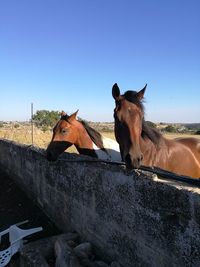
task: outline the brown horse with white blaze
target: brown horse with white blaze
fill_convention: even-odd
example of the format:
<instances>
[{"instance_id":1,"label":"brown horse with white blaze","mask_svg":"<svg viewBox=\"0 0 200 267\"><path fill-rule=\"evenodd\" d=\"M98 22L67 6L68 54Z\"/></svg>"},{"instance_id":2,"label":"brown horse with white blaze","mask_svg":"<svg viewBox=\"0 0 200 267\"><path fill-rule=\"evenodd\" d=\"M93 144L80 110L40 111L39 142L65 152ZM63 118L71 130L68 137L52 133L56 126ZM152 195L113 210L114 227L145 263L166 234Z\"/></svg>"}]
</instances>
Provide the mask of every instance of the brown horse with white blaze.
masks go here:
<instances>
[{"instance_id":1,"label":"brown horse with white blaze","mask_svg":"<svg viewBox=\"0 0 200 267\"><path fill-rule=\"evenodd\" d=\"M97 131L91 127L83 121L76 119L77 111L69 116L63 112L61 113L61 117L53 129L53 134L52 139L46 151L47 157L48 160L53 161L57 160L58 156L71 146L74 145L80 154L82 154L90 156L104 160L121 161L121 157L119 149L119 146L117 142L111 139L107 138L103 136Z\"/></svg>"},{"instance_id":2,"label":"brown horse with white blaze","mask_svg":"<svg viewBox=\"0 0 200 267\"><path fill-rule=\"evenodd\" d=\"M115 128L115 135L116 139L119 144L122 158L125 162L128 169L139 168L141 164L146 166L157 167L182 175L189 176L195 178L200 178L200 140L196 138L177 138L173 140L168 139L162 136L157 130L152 128L145 122L144 115L143 99L147 84L142 90L137 92L135 91L127 91L122 95L120 94L120 90L117 84L114 84L112 88L112 95L115 100L116 105L114 110Z\"/></svg>"}]
</instances>

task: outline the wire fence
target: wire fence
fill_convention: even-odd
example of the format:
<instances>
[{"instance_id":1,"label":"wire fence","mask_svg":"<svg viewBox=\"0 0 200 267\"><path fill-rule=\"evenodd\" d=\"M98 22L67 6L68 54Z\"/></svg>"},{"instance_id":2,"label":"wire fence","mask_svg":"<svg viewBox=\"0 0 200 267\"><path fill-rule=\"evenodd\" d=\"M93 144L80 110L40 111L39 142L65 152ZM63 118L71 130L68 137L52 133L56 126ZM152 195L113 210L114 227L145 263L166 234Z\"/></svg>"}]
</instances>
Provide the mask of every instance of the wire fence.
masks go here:
<instances>
[{"instance_id":1,"label":"wire fence","mask_svg":"<svg viewBox=\"0 0 200 267\"><path fill-rule=\"evenodd\" d=\"M50 130L45 132L39 129L30 123L26 123L25 125L16 123L10 123L0 128L0 138L2 138L18 142L23 144L32 145L33 140L33 144L42 148L46 148L49 143L51 139L52 134ZM33 137L34 135L34 141L33 139L32 141ZM32 137L32 133L33 131L33 135Z\"/></svg>"},{"instance_id":2,"label":"wire fence","mask_svg":"<svg viewBox=\"0 0 200 267\"><path fill-rule=\"evenodd\" d=\"M28 145L32 145L42 148L46 149L51 140L52 136L52 132L51 130L47 130L45 131L37 127L33 124L33 126L31 122L23 123L15 123L11 122L13 123L4 124L4 126L0 128L0 138L1 138L17 142L18 143ZM67 150L69 151L68 152L74 153L78 153L77 152L76 148L73 146Z\"/></svg>"}]
</instances>

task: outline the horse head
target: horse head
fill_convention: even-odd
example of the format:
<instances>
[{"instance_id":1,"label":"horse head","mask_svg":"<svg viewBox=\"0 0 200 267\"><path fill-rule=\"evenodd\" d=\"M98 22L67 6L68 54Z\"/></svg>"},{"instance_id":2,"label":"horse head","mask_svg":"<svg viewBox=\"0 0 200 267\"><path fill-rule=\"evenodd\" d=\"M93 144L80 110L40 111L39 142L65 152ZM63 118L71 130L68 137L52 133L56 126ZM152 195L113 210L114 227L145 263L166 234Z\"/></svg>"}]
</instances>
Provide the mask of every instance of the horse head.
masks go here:
<instances>
[{"instance_id":1,"label":"horse head","mask_svg":"<svg viewBox=\"0 0 200 267\"><path fill-rule=\"evenodd\" d=\"M141 151L140 142L142 130L142 124L144 116L144 110L142 102L147 85L141 90L137 92L135 91L127 91L122 95L120 94L120 90L117 84L115 83L112 88L112 95L115 100L114 118L115 122L115 135L116 139L119 144L122 158L125 162L128 169L137 168L140 166L143 158L143 155Z\"/></svg>"},{"instance_id":2,"label":"horse head","mask_svg":"<svg viewBox=\"0 0 200 267\"><path fill-rule=\"evenodd\" d=\"M77 130L76 130L78 122L76 118L78 111L78 110L69 116L64 112L62 111L60 115L62 116L53 129L53 134L52 139L48 147L46 152L48 160L53 161L57 160L58 156L62 153L68 148L74 144L76 144L78 137Z\"/></svg>"}]
</instances>

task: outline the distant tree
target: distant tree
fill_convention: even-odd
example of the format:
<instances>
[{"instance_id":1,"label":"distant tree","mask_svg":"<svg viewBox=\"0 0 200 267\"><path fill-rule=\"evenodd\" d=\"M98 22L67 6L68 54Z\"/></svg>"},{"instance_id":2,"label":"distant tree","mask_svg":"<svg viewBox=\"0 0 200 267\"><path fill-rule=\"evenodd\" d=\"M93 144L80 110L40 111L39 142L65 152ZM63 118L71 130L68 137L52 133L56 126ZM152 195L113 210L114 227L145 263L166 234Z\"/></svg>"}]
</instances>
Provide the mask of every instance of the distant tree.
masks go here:
<instances>
[{"instance_id":1,"label":"distant tree","mask_svg":"<svg viewBox=\"0 0 200 267\"><path fill-rule=\"evenodd\" d=\"M195 133L195 135L200 135L200 130L197 130Z\"/></svg>"},{"instance_id":2,"label":"distant tree","mask_svg":"<svg viewBox=\"0 0 200 267\"><path fill-rule=\"evenodd\" d=\"M44 133L49 130L49 127L45 125L44 124L41 128L41 129Z\"/></svg>"},{"instance_id":3,"label":"distant tree","mask_svg":"<svg viewBox=\"0 0 200 267\"><path fill-rule=\"evenodd\" d=\"M147 125L151 127L152 128L157 128L157 125L154 123L150 121L146 121Z\"/></svg>"},{"instance_id":4,"label":"distant tree","mask_svg":"<svg viewBox=\"0 0 200 267\"><path fill-rule=\"evenodd\" d=\"M0 122L0 128L4 127L4 123L2 122Z\"/></svg>"},{"instance_id":5,"label":"distant tree","mask_svg":"<svg viewBox=\"0 0 200 267\"><path fill-rule=\"evenodd\" d=\"M173 125L168 125L167 128L166 126L164 130L167 132L173 133L177 132L176 126L175 128Z\"/></svg>"},{"instance_id":6,"label":"distant tree","mask_svg":"<svg viewBox=\"0 0 200 267\"><path fill-rule=\"evenodd\" d=\"M19 128L21 126L17 123L15 123L14 126L14 128Z\"/></svg>"},{"instance_id":7,"label":"distant tree","mask_svg":"<svg viewBox=\"0 0 200 267\"><path fill-rule=\"evenodd\" d=\"M33 122L37 125L35 126L42 127L53 127L59 119L60 117L60 112L58 111L39 110L33 115Z\"/></svg>"}]
</instances>

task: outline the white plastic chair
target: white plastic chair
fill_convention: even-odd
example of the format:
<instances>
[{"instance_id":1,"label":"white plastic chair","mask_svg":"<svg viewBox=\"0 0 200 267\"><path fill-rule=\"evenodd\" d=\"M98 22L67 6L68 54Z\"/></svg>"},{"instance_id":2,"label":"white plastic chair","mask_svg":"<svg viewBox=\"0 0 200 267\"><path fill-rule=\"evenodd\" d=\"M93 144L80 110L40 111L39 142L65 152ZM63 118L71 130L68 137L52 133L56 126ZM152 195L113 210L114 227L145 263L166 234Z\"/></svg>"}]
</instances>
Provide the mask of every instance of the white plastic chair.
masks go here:
<instances>
[{"instance_id":1,"label":"white plastic chair","mask_svg":"<svg viewBox=\"0 0 200 267\"><path fill-rule=\"evenodd\" d=\"M1 242L1 237L4 235L9 233L9 237L10 247L7 248L7 249L0 251L0 267L3 267L7 265L11 259L11 257L21 249L23 245L23 238L30 235L40 231L44 229L41 227L34 228L23 230L25 229L20 229L18 226L28 222L28 220L10 226L9 228L1 232L0 233L0 244Z\"/></svg>"}]
</instances>

